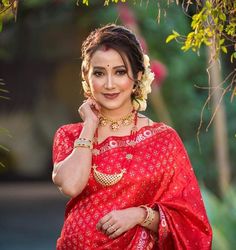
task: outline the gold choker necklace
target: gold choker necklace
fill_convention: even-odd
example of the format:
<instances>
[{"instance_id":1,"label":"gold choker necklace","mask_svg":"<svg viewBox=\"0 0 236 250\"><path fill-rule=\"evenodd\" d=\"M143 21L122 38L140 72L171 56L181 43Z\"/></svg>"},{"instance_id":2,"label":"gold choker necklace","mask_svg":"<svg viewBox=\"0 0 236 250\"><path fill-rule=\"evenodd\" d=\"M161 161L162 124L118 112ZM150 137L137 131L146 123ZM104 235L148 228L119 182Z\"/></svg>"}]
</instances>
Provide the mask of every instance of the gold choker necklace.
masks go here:
<instances>
[{"instance_id":1,"label":"gold choker necklace","mask_svg":"<svg viewBox=\"0 0 236 250\"><path fill-rule=\"evenodd\" d=\"M131 112L125 116L119 119L115 120L114 120L105 116L101 114L100 113L99 120L99 125L104 127L105 126L108 124L110 124L110 127L112 131L117 131L120 127L121 125L126 126L130 125L133 121L134 115L134 111Z\"/></svg>"}]
</instances>

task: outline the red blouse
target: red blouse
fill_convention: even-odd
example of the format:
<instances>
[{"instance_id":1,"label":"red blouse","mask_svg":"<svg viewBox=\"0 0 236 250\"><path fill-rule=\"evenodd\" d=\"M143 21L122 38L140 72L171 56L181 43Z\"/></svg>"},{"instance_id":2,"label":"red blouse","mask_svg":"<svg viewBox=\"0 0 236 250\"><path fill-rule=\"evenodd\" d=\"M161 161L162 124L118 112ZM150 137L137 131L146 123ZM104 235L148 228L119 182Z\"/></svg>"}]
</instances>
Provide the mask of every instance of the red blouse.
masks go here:
<instances>
[{"instance_id":1,"label":"red blouse","mask_svg":"<svg viewBox=\"0 0 236 250\"><path fill-rule=\"evenodd\" d=\"M80 195L70 200L67 205L64 224L60 237L57 242L57 250L68 250L72 249L79 250L120 250L163 249L172 250L176 249L206 250L211 249L212 234L196 178L184 146L176 132L171 128L162 123L155 123L152 125L141 128L137 133L134 156L126 172L121 180L112 186L105 187L95 181L92 171L87 185ZM143 205L143 203L159 211L160 219L157 235L144 227L138 225L117 238L112 239L96 229L97 222L106 214L113 210L118 210ZM110 136L98 145L99 153L96 159L100 172L110 174L120 172L130 140L130 136ZM83 124L79 123L61 126L55 133L53 152L53 162L57 163L64 159L72 152L75 139L79 137Z\"/></svg>"}]
</instances>

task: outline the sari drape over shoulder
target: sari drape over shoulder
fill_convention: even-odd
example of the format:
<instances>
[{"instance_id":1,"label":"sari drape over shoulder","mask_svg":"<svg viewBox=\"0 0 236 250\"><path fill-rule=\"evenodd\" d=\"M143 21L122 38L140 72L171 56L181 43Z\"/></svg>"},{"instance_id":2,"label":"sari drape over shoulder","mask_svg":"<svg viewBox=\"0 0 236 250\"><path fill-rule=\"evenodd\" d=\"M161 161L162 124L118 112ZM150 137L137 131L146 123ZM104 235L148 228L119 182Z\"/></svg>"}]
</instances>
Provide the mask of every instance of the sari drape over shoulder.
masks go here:
<instances>
[{"instance_id":1,"label":"sari drape over shoulder","mask_svg":"<svg viewBox=\"0 0 236 250\"><path fill-rule=\"evenodd\" d=\"M184 249L199 250L207 250L211 249L212 234L196 178L184 146L176 132L171 128L162 123L156 123L152 125L141 128L137 133L134 156L123 177L118 183L112 186L105 187L96 182L91 171L87 185L80 195L70 200L67 205L64 224L60 237L57 242L57 250L68 250L73 249L80 250L142 250L151 249L180 250ZM160 217L157 234L143 227L138 225L115 239L111 239L96 229L97 222L105 215L111 211L140 206L145 204L159 211ZM98 145L99 152L98 161L99 171L109 174L120 172L131 136L110 136ZM64 159L72 152L75 139L79 137L83 125L80 123L61 126L56 133L54 138L53 155L53 162L57 163Z\"/></svg>"}]
</instances>

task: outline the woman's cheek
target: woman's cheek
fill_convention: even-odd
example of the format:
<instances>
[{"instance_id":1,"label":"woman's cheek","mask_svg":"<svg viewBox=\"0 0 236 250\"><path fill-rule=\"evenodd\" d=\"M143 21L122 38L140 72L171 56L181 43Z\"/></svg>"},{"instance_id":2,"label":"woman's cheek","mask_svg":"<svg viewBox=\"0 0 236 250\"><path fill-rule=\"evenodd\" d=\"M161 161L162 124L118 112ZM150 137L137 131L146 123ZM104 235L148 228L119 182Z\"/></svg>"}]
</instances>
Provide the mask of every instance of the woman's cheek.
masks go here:
<instances>
[{"instance_id":1,"label":"woman's cheek","mask_svg":"<svg viewBox=\"0 0 236 250\"><path fill-rule=\"evenodd\" d=\"M101 80L97 79L93 79L91 82L91 86L92 92L101 92L103 84Z\"/></svg>"},{"instance_id":2,"label":"woman's cheek","mask_svg":"<svg viewBox=\"0 0 236 250\"><path fill-rule=\"evenodd\" d=\"M122 87L124 89L132 89L134 84L132 80L126 77L124 79L120 79L119 83L120 87Z\"/></svg>"}]
</instances>

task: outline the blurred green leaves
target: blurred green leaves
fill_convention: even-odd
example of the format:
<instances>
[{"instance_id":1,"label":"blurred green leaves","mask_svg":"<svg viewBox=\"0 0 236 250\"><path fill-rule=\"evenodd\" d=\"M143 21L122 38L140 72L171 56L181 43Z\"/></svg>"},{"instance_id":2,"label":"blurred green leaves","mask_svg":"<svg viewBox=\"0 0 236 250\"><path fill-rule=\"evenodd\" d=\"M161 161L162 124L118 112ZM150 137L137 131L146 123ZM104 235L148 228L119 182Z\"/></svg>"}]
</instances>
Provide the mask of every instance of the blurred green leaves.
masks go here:
<instances>
[{"instance_id":1,"label":"blurred green leaves","mask_svg":"<svg viewBox=\"0 0 236 250\"><path fill-rule=\"evenodd\" d=\"M168 43L172 40L175 39L181 35L177 32L173 30L172 33L174 34L169 35L166 40L166 43Z\"/></svg>"},{"instance_id":2,"label":"blurred green leaves","mask_svg":"<svg viewBox=\"0 0 236 250\"><path fill-rule=\"evenodd\" d=\"M195 52L199 53L200 49L203 43L207 46L211 46L214 44L215 49L212 53L212 58L214 59L219 58L220 51L227 54L229 50L228 47L231 47L233 51L230 58L231 64L236 57L235 52L236 54L235 40L236 42L236 19L235 15L236 11L236 1L218 0L214 1L207 0L202 7L202 3L197 1L196 5L198 6L196 13L192 17L191 25L192 31L185 36L181 36L175 31L167 37L166 42L168 42L174 39L180 38L178 41L183 44L181 48L184 52L190 49Z\"/></svg>"},{"instance_id":3,"label":"blurred green leaves","mask_svg":"<svg viewBox=\"0 0 236 250\"><path fill-rule=\"evenodd\" d=\"M127 1L125 0L104 0L104 6L108 6L111 2L114 3L123 2L124 3ZM82 5L83 4L87 6L89 6L89 0L82 0ZM81 1L81 0L77 0L77 5L79 5Z\"/></svg>"},{"instance_id":4,"label":"blurred green leaves","mask_svg":"<svg viewBox=\"0 0 236 250\"><path fill-rule=\"evenodd\" d=\"M10 93L8 92L10 91L6 90L4 81L2 80L4 79L0 79L0 99L10 100L8 99L10 99L8 95ZM9 130L6 129L2 127L0 127L0 133L1 137L2 135L6 136L11 137L11 135L9 131ZM9 149L4 146L0 144L0 150L3 150L9 152ZM5 167L5 166L0 160L0 165L1 167Z\"/></svg>"},{"instance_id":5,"label":"blurred green leaves","mask_svg":"<svg viewBox=\"0 0 236 250\"><path fill-rule=\"evenodd\" d=\"M0 3L0 32L1 32L3 28L3 24L4 20L8 20L14 18L16 19L18 3L19 0L1 0Z\"/></svg>"},{"instance_id":6,"label":"blurred green leaves","mask_svg":"<svg viewBox=\"0 0 236 250\"><path fill-rule=\"evenodd\" d=\"M213 250L230 250L235 248L236 242L235 234L236 222L236 186L231 185L228 191L222 199L220 199L207 189L204 187L201 189L208 216L213 230Z\"/></svg>"}]
</instances>

